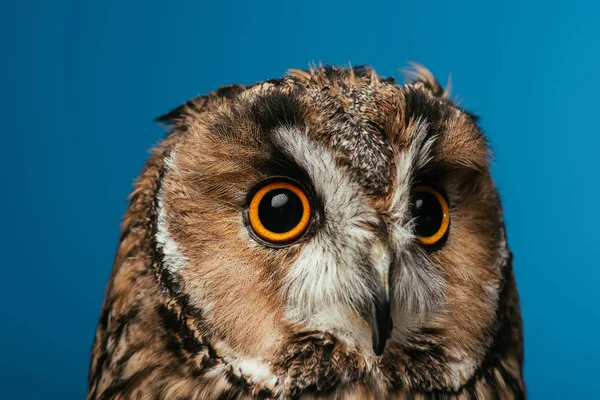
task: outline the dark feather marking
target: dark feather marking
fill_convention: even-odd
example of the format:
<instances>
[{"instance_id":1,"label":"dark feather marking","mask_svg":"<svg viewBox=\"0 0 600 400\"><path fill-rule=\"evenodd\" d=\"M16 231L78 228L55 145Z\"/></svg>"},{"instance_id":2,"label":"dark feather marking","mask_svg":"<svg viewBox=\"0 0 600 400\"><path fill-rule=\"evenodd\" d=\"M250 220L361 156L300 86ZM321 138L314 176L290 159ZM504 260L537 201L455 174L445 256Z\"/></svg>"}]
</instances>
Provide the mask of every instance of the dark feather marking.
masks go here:
<instances>
[{"instance_id":1,"label":"dark feather marking","mask_svg":"<svg viewBox=\"0 0 600 400\"><path fill-rule=\"evenodd\" d=\"M240 392L236 389L231 389L220 394L216 399L217 400L234 400L238 398L240 394Z\"/></svg>"},{"instance_id":2,"label":"dark feather marking","mask_svg":"<svg viewBox=\"0 0 600 400\"><path fill-rule=\"evenodd\" d=\"M175 354L179 359L185 359L195 355L206 348L205 344L198 340L194 334L189 328L185 312L178 312L162 304L157 307L157 312L161 319L165 330L165 338L167 342L167 348Z\"/></svg>"},{"instance_id":3,"label":"dark feather marking","mask_svg":"<svg viewBox=\"0 0 600 400\"><path fill-rule=\"evenodd\" d=\"M302 124L304 119L304 114L300 102L294 95L281 92L280 90L274 89L269 92L259 97L252 105L252 113L256 123L262 128L263 132L267 133L271 132L280 127L293 127Z\"/></svg>"},{"instance_id":4,"label":"dark feather marking","mask_svg":"<svg viewBox=\"0 0 600 400\"><path fill-rule=\"evenodd\" d=\"M518 382L504 367L500 361L496 367L501 374L507 386L515 396L515 399L520 399L524 398L524 394Z\"/></svg>"},{"instance_id":5,"label":"dark feather marking","mask_svg":"<svg viewBox=\"0 0 600 400\"><path fill-rule=\"evenodd\" d=\"M131 345L125 352L122 357L117 360L114 369L114 376L122 376L124 368L129 360L137 353L141 350L146 347L146 343L136 343L138 344Z\"/></svg>"},{"instance_id":6,"label":"dark feather marking","mask_svg":"<svg viewBox=\"0 0 600 400\"><path fill-rule=\"evenodd\" d=\"M189 328L188 321L189 316L186 310L190 309L194 318L192 321L200 327L203 323L202 311L188 306L188 300L186 296L180 296L176 298L180 309L172 308L162 305L157 306L157 312L161 318L165 331L165 339L167 342L167 349L175 354L178 359L183 360L188 359L193 356L206 349L209 354L201 359L200 368L195 366L192 370L193 376L200 377L209 370L223 362L214 349L208 341L197 338L193 331ZM230 393L250 393L253 385L241 375L229 368L225 372L225 376L228 382L233 388ZM264 395L271 392L265 391Z\"/></svg>"},{"instance_id":7,"label":"dark feather marking","mask_svg":"<svg viewBox=\"0 0 600 400\"><path fill-rule=\"evenodd\" d=\"M469 400L478 400L477 397L476 392L474 387L470 386L471 387L465 387L464 390L467 393Z\"/></svg>"},{"instance_id":8,"label":"dark feather marking","mask_svg":"<svg viewBox=\"0 0 600 400\"><path fill-rule=\"evenodd\" d=\"M229 85L220 87L216 92L216 96L225 98L232 99L234 98L247 89L247 87L242 85L236 84L232 84L234 85Z\"/></svg>"},{"instance_id":9,"label":"dark feather marking","mask_svg":"<svg viewBox=\"0 0 600 400\"><path fill-rule=\"evenodd\" d=\"M156 239L158 219L158 199L162 185L162 181L165 174L165 167L163 164L159 170L158 178L154 190L152 207L149 207L147 219L149 225L147 231L149 232L150 250L154 271L160 285L170 296L175 297L180 291L180 286L177 280L164 266L163 262L164 258L164 254L162 250L158 245Z\"/></svg>"},{"instance_id":10,"label":"dark feather marking","mask_svg":"<svg viewBox=\"0 0 600 400\"><path fill-rule=\"evenodd\" d=\"M207 95L197 97L192 99L164 114L154 119L154 121L160 123L168 125L177 125L190 111L195 112L201 112L210 101L216 98L233 98L245 90L245 86L235 84L221 87L216 92L212 92Z\"/></svg>"},{"instance_id":11,"label":"dark feather marking","mask_svg":"<svg viewBox=\"0 0 600 400\"><path fill-rule=\"evenodd\" d=\"M407 119L405 123L409 124L417 118L421 118L431 124L428 130L428 136L437 135L443 133L444 124L450 115L454 112L455 106L448 100L437 98L431 98L425 91L409 87L406 87L405 96L406 108L406 112L411 118Z\"/></svg>"},{"instance_id":12,"label":"dark feather marking","mask_svg":"<svg viewBox=\"0 0 600 400\"><path fill-rule=\"evenodd\" d=\"M252 387L251 383L246 380L239 375L235 374L231 366L225 370L225 376L235 389L236 392L245 392L247 393L251 391Z\"/></svg>"},{"instance_id":13,"label":"dark feather marking","mask_svg":"<svg viewBox=\"0 0 600 400\"><path fill-rule=\"evenodd\" d=\"M144 380L153 372L156 367L155 365L151 365L142 370L138 371L128 378L119 380L104 390L104 391L98 398L98 400L108 400L114 398L117 394L121 395L125 395L129 394Z\"/></svg>"},{"instance_id":14,"label":"dark feather marking","mask_svg":"<svg viewBox=\"0 0 600 400\"><path fill-rule=\"evenodd\" d=\"M436 390L432 390L434 391L431 391L430 396L432 400L449 400L451 399L451 395L447 392L440 391Z\"/></svg>"},{"instance_id":15,"label":"dark feather marking","mask_svg":"<svg viewBox=\"0 0 600 400\"><path fill-rule=\"evenodd\" d=\"M209 96L200 96L188 101L183 104L160 116L155 118L153 122L163 123L169 125L173 124L178 121L182 119L187 112L187 110L198 110L202 108L207 102Z\"/></svg>"},{"instance_id":16,"label":"dark feather marking","mask_svg":"<svg viewBox=\"0 0 600 400\"><path fill-rule=\"evenodd\" d=\"M125 314L119 317L114 322L116 325L114 332L106 332L103 338L101 348L102 350L100 356L98 357L94 371L91 370L91 363L90 366L90 370L88 384L91 387L93 383L98 383L102 374L107 366L111 364L113 353L108 354L107 345L109 339L113 340L116 346L120 341L122 334L126 327L136 319L140 309L136 307L131 309ZM108 328L108 312L103 312L103 316L106 320L105 323ZM90 397L94 399L96 395L97 385ZM106 304L105 309L110 310L109 304Z\"/></svg>"}]
</instances>

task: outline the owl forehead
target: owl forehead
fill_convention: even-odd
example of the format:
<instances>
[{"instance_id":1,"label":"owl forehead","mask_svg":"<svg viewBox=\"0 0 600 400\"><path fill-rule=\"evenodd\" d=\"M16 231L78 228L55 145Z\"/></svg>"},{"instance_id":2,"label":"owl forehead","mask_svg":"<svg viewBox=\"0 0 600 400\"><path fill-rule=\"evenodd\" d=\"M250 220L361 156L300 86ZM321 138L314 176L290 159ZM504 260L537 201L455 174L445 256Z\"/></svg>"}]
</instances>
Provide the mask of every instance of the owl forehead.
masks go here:
<instances>
[{"instance_id":1,"label":"owl forehead","mask_svg":"<svg viewBox=\"0 0 600 400\"><path fill-rule=\"evenodd\" d=\"M349 170L351 175L368 193L383 194L388 191L391 179L394 151L391 139L395 132L389 123L401 110L385 107L385 98L393 99L394 88L387 84L382 84L377 77L368 75L361 80L347 75L327 84L307 85L304 95L299 93L300 103L305 110L305 121L308 126L306 133L329 148L338 162Z\"/></svg>"},{"instance_id":2,"label":"owl forehead","mask_svg":"<svg viewBox=\"0 0 600 400\"><path fill-rule=\"evenodd\" d=\"M391 123L402 110L393 101L394 92L399 101L399 88L380 81L376 76L359 78L353 77L347 74L318 80L309 78L308 83L301 75L295 74L291 79L283 80L272 86L260 89L252 107L252 113L257 123L264 130L269 131L282 126L296 128L328 148L338 165L346 168L355 181L369 194L382 195L388 192L393 170L394 149L391 139L395 133Z\"/></svg>"},{"instance_id":3,"label":"owl forehead","mask_svg":"<svg viewBox=\"0 0 600 400\"><path fill-rule=\"evenodd\" d=\"M393 80L380 78L371 70L320 69L311 71L292 71L289 77L255 86L244 97L250 100L252 117L262 132L268 134L281 127L294 128L326 147L332 155L338 165L347 170L354 181L360 185L365 193L378 197L390 193L396 168L394 163L397 154L409 149L415 140L425 141L426 137L414 135L416 124L424 126L428 137L441 137L450 128L454 128L459 136L453 140L440 140L438 144L443 147L459 142L467 143L477 141L474 145L480 149L470 155L466 151L461 155L469 158L476 154L482 154L486 158L485 144L473 123L447 99L437 98L422 85L399 86ZM451 162L466 163L460 161L460 156L453 159L452 149L433 152L431 157L436 158L438 154L449 155ZM481 160L467 160L466 164L482 164Z\"/></svg>"},{"instance_id":4,"label":"owl forehead","mask_svg":"<svg viewBox=\"0 0 600 400\"><path fill-rule=\"evenodd\" d=\"M212 149L218 143L221 149L227 148L241 156L254 152L260 160L267 157L274 132L281 128L291 128L324 147L332 157L337 167L347 171L350 178L361 187L365 194L378 198L387 197L394 189L398 155L419 146L415 142L432 144L427 154L429 160L443 166L459 166L481 171L488 167L488 154L487 143L477 126L475 118L455 105L441 93L431 90L432 82L418 82L402 86L389 79L380 78L373 70L360 68L348 69L330 67L314 69L309 71L295 70L282 79L271 80L246 87L235 85L221 88L217 92L195 99L166 115L160 120L170 122L175 132L195 131L191 139L208 144ZM414 160L422 167L426 164L423 160ZM411 168L413 173L420 168Z\"/></svg>"}]
</instances>

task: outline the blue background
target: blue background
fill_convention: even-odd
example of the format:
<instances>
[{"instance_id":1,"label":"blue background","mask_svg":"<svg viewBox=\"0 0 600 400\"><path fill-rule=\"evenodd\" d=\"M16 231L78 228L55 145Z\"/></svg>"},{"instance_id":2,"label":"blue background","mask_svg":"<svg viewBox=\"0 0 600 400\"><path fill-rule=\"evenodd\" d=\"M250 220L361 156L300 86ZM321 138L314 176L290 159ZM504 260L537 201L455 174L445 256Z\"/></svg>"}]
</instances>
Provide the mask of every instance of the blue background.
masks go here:
<instances>
[{"instance_id":1,"label":"blue background","mask_svg":"<svg viewBox=\"0 0 600 400\"><path fill-rule=\"evenodd\" d=\"M265 3L220 1L213 2L103 1L11 1L0 6L0 108L2 144L1 251L0 397L7 399L85 398L88 356L118 237L120 221L132 183L147 157L147 150L164 136L151 119L192 97L231 83L247 84L281 75L289 68L305 68L312 61L334 64L371 64L381 75L401 77L397 70L413 60L427 65L444 84L451 73L454 90L465 106L480 116L495 152L494 174L502 194L522 302L526 344L526 378L531 399L592 398L598 394L599 318L597 291L600 272L598 237L600 193L597 167L600 142L598 105L600 54L599 6L577 2L457 2L397 1L385 3L350 1L327 4L314 0L297 3L270 1Z\"/></svg>"}]
</instances>

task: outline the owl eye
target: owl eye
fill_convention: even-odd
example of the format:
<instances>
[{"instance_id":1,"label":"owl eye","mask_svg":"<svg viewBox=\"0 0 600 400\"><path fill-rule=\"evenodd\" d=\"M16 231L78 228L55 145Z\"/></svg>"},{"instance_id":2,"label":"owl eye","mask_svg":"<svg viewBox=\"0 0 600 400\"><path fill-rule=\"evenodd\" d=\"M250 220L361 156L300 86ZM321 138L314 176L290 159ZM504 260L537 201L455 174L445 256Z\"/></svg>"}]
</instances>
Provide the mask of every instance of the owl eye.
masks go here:
<instances>
[{"instance_id":1,"label":"owl eye","mask_svg":"<svg viewBox=\"0 0 600 400\"><path fill-rule=\"evenodd\" d=\"M432 245L438 243L445 235L449 227L450 217L448 205L444 197L436 190L428 186L419 186L414 189L414 193L412 201L412 214L415 221L415 232L419 241L425 245Z\"/></svg>"},{"instance_id":2,"label":"owl eye","mask_svg":"<svg viewBox=\"0 0 600 400\"><path fill-rule=\"evenodd\" d=\"M304 191L294 184L284 181L277 181L266 184L258 190L251 199L248 211L248 217L251 228L258 237L269 242L279 244L293 241L301 236L308 226L311 214L310 203Z\"/></svg>"}]
</instances>

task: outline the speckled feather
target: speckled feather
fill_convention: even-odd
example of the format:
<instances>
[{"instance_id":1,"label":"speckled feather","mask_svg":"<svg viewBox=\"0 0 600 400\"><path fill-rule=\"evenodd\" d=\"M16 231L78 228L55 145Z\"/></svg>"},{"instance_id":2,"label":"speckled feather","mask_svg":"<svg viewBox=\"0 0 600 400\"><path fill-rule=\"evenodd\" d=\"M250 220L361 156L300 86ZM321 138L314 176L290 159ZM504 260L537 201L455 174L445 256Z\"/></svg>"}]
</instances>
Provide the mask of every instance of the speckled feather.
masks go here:
<instances>
[{"instance_id":1,"label":"speckled feather","mask_svg":"<svg viewBox=\"0 0 600 400\"><path fill-rule=\"evenodd\" d=\"M236 398L495 399L524 398L522 333L517 291L503 225L499 198L489 172L489 149L475 117L455 105L428 71L417 65L413 80L403 87L368 68L315 67L309 71L292 70L285 78L245 87L234 85L195 99L158 119L170 127L169 136L153 151L132 192L93 347L89 378L88 399L231 399ZM317 216L301 240L285 248L267 248L251 239L243 218L248 192L264 177L287 175L311 187L319 207ZM375 356L370 346L369 323L360 312L369 289L369 282L359 285L372 271L369 249L372 243L380 243L393 261L393 331L382 356ZM448 195L452 218L451 229L442 247L423 250L411 232L411 220L406 204L412 185L432 181Z\"/></svg>"}]
</instances>

